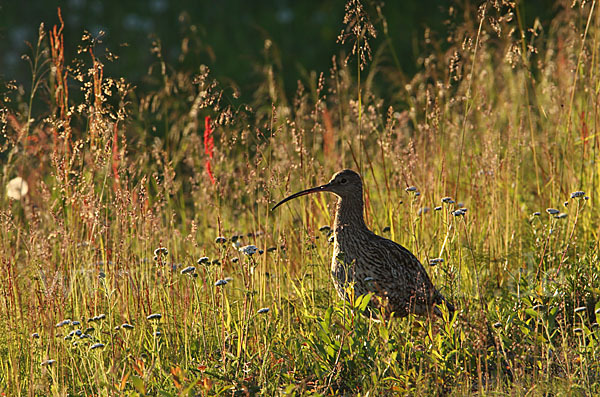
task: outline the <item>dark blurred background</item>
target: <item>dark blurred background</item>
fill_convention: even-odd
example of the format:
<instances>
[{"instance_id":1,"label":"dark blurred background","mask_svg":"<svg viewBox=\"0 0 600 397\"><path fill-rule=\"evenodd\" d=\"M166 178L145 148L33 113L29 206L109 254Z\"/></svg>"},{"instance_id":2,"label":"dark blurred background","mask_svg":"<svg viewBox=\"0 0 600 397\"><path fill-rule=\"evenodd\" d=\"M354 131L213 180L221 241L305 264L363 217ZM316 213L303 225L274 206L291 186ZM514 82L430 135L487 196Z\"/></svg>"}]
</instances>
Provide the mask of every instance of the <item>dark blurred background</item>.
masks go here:
<instances>
[{"instance_id":1,"label":"dark blurred background","mask_svg":"<svg viewBox=\"0 0 600 397\"><path fill-rule=\"evenodd\" d=\"M301 1L285 0L224 0L220 1L192 0L68 0L55 2L46 0L0 0L0 78L26 84L32 78L28 63L21 59L22 54L31 52L25 42L36 43L40 23L45 22L46 31L58 22L57 7L61 7L65 25L66 59L68 64L76 55L76 50L85 29L95 36L104 30L103 45L121 58L106 68L113 77L123 76L143 90L143 79L156 58L150 51L154 39L160 40L166 61L175 67L196 71L201 63L208 65L214 77L223 82L234 82L243 91L252 90L257 82L257 66L271 61L282 71L286 91L295 91L297 79L302 79L311 70L327 72L331 64L332 55L339 54L342 47L335 41L343 27L344 1L305 0ZM480 2L437 0L388 1L382 8L389 30L389 36L403 73L410 75L418 69L417 56L421 53L425 28L429 27L439 39L449 27L449 7L461 10L453 14L453 25L465 17L464 10L475 9ZM550 1L529 0L522 5L526 26L531 26L534 17L549 17L552 11ZM372 2L364 0L379 34L372 46L374 51L385 38L382 32L382 26ZM270 59L265 59L264 42L269 38L273 45L269 55ZM187 37L187 56L181 57L182 41Z\"/></svg>"}]
</instances>

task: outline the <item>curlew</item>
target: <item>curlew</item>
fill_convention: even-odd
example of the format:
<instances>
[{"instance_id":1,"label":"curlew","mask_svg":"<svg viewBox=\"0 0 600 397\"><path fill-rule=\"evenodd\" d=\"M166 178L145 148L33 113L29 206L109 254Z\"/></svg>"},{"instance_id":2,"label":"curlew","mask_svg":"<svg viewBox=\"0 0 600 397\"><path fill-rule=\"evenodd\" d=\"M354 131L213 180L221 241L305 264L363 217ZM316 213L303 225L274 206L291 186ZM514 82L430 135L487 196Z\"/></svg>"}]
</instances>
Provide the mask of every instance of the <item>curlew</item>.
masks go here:
<instances>
[{"instance_id":1,"label":"curlew","mask_svg":"<svg viewBox=\"0 0 600 397\"><path fill-rule=\"evenodd\" d=\"M408 250L395 242L375 234L366 226L363 216L363 208L362 181L360 175L352 170L346 169L335 174L330 181L326 184L295 193L276 204L273 210L289 200L308 194L320 192L333 192L338 198L333 230L334 248L331 269L331 274L336 291L341 298L349 300L349 291L353 288L355 296L373 293L370 306L380 309L386 318L393 312L396 317L404 317L411 313L429 316L433 313L441 317L441 312L437 306L445 304L451 315L455 309L433 285L425 269L418 259Z\"/></svg>"}]
</instances>

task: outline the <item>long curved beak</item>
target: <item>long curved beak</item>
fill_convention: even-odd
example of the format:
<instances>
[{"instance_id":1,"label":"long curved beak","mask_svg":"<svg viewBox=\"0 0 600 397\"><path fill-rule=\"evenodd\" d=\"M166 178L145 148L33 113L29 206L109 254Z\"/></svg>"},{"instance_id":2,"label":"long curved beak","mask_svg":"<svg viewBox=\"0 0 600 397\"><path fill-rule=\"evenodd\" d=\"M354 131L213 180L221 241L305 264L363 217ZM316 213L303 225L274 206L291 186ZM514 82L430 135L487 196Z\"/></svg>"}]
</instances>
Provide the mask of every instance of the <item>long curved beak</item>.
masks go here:
<instances>
[{"instance_id":1,"label":"long curved beak","mask_svg":"<svg viewBox=\"0 0 600 397\"><path fill-rule=\"evenodd\" d=\"M272 211L276 209L278 207L286 202L298 197L306 195L313 193L321 192L330 190L329 189L329 184L324 184L326 185L323 185L304 190L291 195L282 200L278 203L272 208Z\"/></svg>"}]
</instances>

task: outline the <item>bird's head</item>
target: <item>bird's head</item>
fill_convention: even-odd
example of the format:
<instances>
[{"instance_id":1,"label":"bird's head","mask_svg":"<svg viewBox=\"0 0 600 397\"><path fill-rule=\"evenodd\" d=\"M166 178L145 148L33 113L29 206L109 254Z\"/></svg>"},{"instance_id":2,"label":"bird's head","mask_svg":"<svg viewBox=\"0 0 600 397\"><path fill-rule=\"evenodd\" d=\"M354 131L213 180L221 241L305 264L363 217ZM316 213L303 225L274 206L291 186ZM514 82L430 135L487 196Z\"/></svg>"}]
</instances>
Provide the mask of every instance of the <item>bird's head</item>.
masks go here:
<instances>
[{"instance_id":1,"label":"bird's head","mask_svg":"<svg viewBox=\"0 0 600 397\"><path fill-rule=\"evenodd\" d=\"M362 200L362 181L360 175L354 171L349 169L345 169L334 174L330 181L326 184L301 191L287 197L278 203L273 208L273 210L282 204L288 201L301 196L313 193L324 192L331 192L343 199L350 199L354 198L358 200Z\"/></svg>"}]
</instances>

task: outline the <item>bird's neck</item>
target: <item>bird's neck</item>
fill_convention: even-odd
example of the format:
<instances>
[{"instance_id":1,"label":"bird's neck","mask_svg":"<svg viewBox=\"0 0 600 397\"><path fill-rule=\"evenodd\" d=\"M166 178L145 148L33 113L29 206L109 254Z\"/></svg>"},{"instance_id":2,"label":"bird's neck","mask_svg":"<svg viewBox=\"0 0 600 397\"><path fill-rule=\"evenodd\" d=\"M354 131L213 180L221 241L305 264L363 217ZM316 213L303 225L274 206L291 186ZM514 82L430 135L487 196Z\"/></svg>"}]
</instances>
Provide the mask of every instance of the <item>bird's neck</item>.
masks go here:
<instances>
[{"instance_id":1,"label":"bird's neck","mask_svg":"<svg viewBox=\"0 0 600 397\"><path fill-rule=\"evenodd\" d=\"M363 216L363 208L364 206L363 201L362 196L343 198L339 197L337 202L335 219L334 224L334 229L337 232L347 228L356 229L367 229Z\"/></svg>"}]
</instances>

